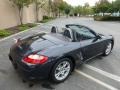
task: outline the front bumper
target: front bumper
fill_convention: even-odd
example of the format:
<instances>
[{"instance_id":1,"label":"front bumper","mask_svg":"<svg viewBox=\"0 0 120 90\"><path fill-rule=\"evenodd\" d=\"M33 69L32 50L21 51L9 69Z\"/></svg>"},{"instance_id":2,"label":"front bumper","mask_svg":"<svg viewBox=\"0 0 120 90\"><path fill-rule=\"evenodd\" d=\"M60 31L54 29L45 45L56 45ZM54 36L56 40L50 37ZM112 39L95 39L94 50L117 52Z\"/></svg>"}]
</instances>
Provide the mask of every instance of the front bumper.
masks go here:
<instances>
[{"instance_id":1,"label":"front bumper","mask_svg":"<svg viewBox=\"0 0 120 90\"><path fill-rule=\"evenodd\" d=\"M17 69L18 73L22 76L23 79L28 80L34 80L41 79L39 80L44 79L45 79L49 78L51 69L53 65L53 63L49 62L50 63L46 63L42 65L29 66L20 61L18 60L14 60L9 54L9 57L10 61L14 64L12 65L16 64L17 65Z\"/></svg>"}]
</instances>

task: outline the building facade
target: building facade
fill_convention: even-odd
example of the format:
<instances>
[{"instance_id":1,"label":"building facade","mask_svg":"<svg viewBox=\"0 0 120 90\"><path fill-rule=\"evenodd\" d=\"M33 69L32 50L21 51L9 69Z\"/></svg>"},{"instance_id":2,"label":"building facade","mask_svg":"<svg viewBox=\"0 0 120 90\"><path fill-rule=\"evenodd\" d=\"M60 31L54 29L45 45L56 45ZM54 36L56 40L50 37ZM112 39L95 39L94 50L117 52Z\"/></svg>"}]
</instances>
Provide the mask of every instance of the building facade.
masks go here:
<instances>
[{"instance_id":1,"label":"building facade","mask_svg":"<svg viewBox=\"0 0 120 90\"><path fill-rule=\"evenodd\" d=\"M14 5L13 7L13 4L8 0L0 0L0 29L3 29L15 26L20 24L19 15L17 8L16 9ZM34 23L36 21L36 17L35 6L36 5L32 4L28 7L24 7L23 12L23 21L24 25L26 23ZM39 11L39 20L42 20L42 17L45 15L47 15L47 12L45 10L41 9Z\"/></svg>"}]
</instances>

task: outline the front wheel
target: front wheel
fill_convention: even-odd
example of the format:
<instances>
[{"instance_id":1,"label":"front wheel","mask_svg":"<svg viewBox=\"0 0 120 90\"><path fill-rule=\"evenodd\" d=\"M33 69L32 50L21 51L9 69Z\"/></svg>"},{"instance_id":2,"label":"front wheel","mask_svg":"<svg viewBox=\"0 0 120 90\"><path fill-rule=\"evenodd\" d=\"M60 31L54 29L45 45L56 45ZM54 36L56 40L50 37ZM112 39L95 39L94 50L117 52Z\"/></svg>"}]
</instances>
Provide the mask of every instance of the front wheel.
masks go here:
<instances>
[{"instance_id":1,"label":"front wheel","mask_svg":"<svg viewBox=\"0 0 120 90\"><path fill-rule=\"evenodd\" d=\"M51 74L52 78L51 76L52 81L58 83L62 82L66 79L67 79L71 72L73 67L73 64L71 60L67 58L64 59L60 60L54 65L56 66L54 66Z\"/></svg>"},{"instance_id":2,"label":"front wheel","mask_svg":"<svg viewBox=\"0 0 120 90\"><path fill-rule=\"evenodd\" d=\"M105 57L106 56L110 54L112 50L112 46L113 46L112 42L109 42L104 52Z\"/></svg>"}]
</instances>

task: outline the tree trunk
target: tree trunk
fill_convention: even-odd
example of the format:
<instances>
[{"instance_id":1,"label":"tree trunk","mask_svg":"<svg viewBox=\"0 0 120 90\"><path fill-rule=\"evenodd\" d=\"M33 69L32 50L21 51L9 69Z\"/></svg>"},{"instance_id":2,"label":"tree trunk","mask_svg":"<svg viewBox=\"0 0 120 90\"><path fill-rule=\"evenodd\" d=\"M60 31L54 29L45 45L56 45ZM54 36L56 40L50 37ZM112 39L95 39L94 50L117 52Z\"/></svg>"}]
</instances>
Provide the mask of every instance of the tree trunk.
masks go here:
<instances>
[{"instance_id":1,"label":"tree trunk","mask_svg":"<svg viewBox=\"0 0 120 90\"><path fill-rule=\"evenodd\" d=\"M49 17L51 17L51 0L49 0L49 12L48 10L49 14Z\"/></svg>"},{"instance_id":2,"label":"tree trunk","mask_svg":"<svg viewBox=\"0 0 120 90\"><path fill-rule=\"evenodd\" d=\"M19 13L20 25L22 25L23 24L22 19L23 21L23 8L19 8Z\"/></svg>"},{"instance_id":3,"label":"tree trunk","mask_svg":"<svg viewBox=\"0 0 120 90\"><path fill-rule=\"evenodd\" d=\"M120 9L119 11L119 18L120 16Z\"/></svg>"},{"instance_id":4,"label":"tree trunk","mask_svg":"<svg viewBox=\"0 0 120 90\"><path fill-rule=\"evenodd\" d=\"M58 12L59 12L59 19L60 17L60 8Z\"/></svg>"},{"instance_id":5,"label":"tree trunk","mask_svg":"<svg viewBox=\"0 0 120 90\"><path fill-rule=\"evenodd\" d=\"M36 22L39 22L38 15L39 17L39 10L37 4L36 5Z\"/></svg>"},{"instance_id":6,"label":"tree trunk","mask_svg":"<svg viewBox=\"0 0 120 90\"><path fill-rule=\"evenodd\" d=\"M103 15L104 17L104 13L103 11Z\"/></svg>"},{"instance_id":7,"label":"tree trunk","mask_svg":"<svg viewBox=\"0 0 120 90\"><path fill-rule=\"evenodd\" d=\"M68 14L67 13L66 18L68 18Z\"/></svg>"}]
</instances>

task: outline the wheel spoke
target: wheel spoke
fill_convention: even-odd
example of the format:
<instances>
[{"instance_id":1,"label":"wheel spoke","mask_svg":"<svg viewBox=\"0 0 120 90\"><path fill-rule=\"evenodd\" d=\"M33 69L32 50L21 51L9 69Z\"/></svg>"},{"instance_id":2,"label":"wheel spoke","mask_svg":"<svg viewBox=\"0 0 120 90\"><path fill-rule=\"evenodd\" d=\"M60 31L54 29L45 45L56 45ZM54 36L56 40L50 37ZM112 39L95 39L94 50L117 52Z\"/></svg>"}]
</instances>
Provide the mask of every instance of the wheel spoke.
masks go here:
<instances>
[{"instance_id":1,"label":"wheel spoke","mask_svg":"<svg viewBox=\"0 0 120 90\"><path fill-rule=\"evenodd\" d=\"M59 77L61 73L62 72L58 72L58 73L54 75L57 77Z\"/></svg>"},{"instance_id":2,"label":"wheel spoke","mask_svg":"<svg viewBox=\"0 0 120 90\"><path fill-rule=\"evenodd\" d=\"M61 62L58 66L55 71L55 76L57 80L61 80L65 79L68 75L70 71L70 63L68 61L65 61Z\"/></svg>"},{"instance_id":3,"label":"wheel spoke","mask_svg":"<svg viewBox=\"0 0 120 90\"><path fill-rule=\"evenodd\" d=\"M105 52L107 56L111 51L112 47L112 45L113 44L109 43Z\"/></svg>"}]
</instances>

